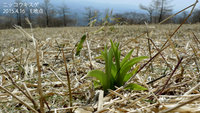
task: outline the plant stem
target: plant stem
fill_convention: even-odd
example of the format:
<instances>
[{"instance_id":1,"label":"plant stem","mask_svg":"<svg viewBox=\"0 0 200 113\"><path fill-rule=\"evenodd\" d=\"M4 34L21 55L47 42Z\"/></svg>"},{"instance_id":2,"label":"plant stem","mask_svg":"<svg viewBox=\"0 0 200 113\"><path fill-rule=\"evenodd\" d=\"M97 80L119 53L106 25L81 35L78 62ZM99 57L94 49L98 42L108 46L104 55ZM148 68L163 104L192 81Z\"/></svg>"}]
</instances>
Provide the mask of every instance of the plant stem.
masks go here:
<instances>
[{"instance_id":1,"label":"plant stem","mask_svg":"<svg viewBox=\"0 0 200 113\"><path fill-rule=\"evenodd\" d=\"M41 113L45 113L44 106L44 100L42 86L41 70L41 68L39 58L38 45L36 42L36 58L37 62L38 74L38 88L37 86L39 93L40 97L39 102L40 100L40 111Z\"/></svg>"},{"instance_id":2,"label":"plant stem","mask_svg":"<svg viewBox=\"0 0 200 113\"><path fill-rule=\"evenodd\" d=\"M168 84L169 81L175 72L177 70L183 59L183 57L181 57L173 71L164 85L162 89L159 93L159 95L161 95Z\"/></svg>"},{"instance_id":3,"label":"plant stem","mask_svg":"<svg viewBox=\"0 0 200 113\"><path fill-rule=\"evenodd\" d=\"M66 61L65 55L63 50L62 48L63 58L65 66L66 73L67 77L68 85L69 95L70 107L72 107L72 99L71 86L69 74ZM69 111L72 112L72 110Z\"/></svg>"}]
</instances>

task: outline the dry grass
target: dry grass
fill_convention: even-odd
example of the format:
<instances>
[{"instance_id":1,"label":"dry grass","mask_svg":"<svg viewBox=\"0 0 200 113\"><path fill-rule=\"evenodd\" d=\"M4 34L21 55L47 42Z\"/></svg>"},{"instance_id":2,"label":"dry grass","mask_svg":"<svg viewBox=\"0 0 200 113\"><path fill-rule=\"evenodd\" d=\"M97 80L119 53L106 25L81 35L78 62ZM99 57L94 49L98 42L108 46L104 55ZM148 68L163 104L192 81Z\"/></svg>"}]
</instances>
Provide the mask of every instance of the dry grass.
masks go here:
<instances>
[{"instance_id":1,"label":"dry grass","mask_svg":"<svg viewBox=\"0 0 200 113\"><path fill-rule=\"evenodd\" d=\"M193 100L199 98L199 84L200 46L199 40L200 36L200 24L191 25L187 24L182 26L169 42L171 45L162 52L151 62L153 69L148 65L134 77L132 82L135 82L148 88L148 91L128 91L124 90L114 91L110 91L110 94L104 97L102 94L98 95L96 90L93 87L91 78L86 77L87 73L90 69L91 62L94 69L103 69L103 61L94 58L99 55L105 44L108 44L110 39L120 42L121 46L122 54L127 54L130 50L134 48L134 53L132 57L137 56L149 56L149 52L148 37L153 41L150 41L151 48L150 52L152 56L156 54L165 42L178 26L170 24L166 25L149 25L148 30L149 34L140 35L146 32L146 25L120 26L115 26L114 31L110 31L108 26L105 32L100 32L95 34L91 32L97 31L98 27L78 27L56 28L37 28L33 29L33 33L38 42L39 61L41 66L41 74L43 95L46 102L44 106L46 111L59 112L64 112L72 110L80 113L81 112L121 112L155 112L167 110L183 104L185 106L179 107L173 111L184 112L200 112L200 100ZM12 95L5 91L6 90L0 90L0 112L30 112L28 106L35 108L31 101L11 82L7 72L8 72L14 83L18 85L23 91L39 105L40 96L37 89L38 85L38 70L34 45L32 40L15 29L16 30L0 30L0 64L6 69L0 68L1 87L7 89ZM76 43L85 32L90 32L87 46L85 42L81 55L73 58L72 51ZM69 105L70 102L66 75L62 52L62 47L65 54L67 66L71 81L71 89L73 105ZM174 69L180 60L180 58L184 58L173 74ZM160 79L149 84L149 82L161 76L164 77ZM13 95L27 104L26 106L15 98ZM31 29L23 29L30 34L31 34ZM91 59L88 54L88 45L90 49ZM97 101L99 97L102 101ZM101 102L101 106L97 104ZM170 80L168 77L171 75ZM191 90L194 86L195 88Z\"/></svg>"}]
</instances>

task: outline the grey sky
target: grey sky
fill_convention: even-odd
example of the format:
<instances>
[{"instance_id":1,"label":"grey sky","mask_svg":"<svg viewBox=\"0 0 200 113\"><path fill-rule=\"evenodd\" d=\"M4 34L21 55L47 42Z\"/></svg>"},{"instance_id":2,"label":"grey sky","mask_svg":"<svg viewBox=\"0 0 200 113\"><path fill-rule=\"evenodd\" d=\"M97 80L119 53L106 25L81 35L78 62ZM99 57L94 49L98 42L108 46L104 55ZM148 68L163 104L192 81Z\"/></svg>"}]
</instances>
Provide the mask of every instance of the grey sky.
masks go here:
<instances>
[{"instance_id":1,"label":"grey sky","mask_svg":"<svg viewBox=\"0 0 200 113\"><path fill-rule=\"evenodd\" d=\"M151 2L153 0L59 0L61 1L65 1L68 6L69 7L73 10L79 10L84 8L90 6L96 9L100 9L101 10L109 8L114 10L114 12L120 12L141 11L139 7L140 3L141 4L148 6ZM197 0L171 0L171 3L168 3L173 6L173 11L178 11L194 3ZM53 4L54 3L58 3L58 0L51 0ZM200 7L199 2L197 6L198 8Z\"/></svg>"},{"instance_id":2,"label":"grey sky","mask_svg":"<svg viewBox=\"0 0 200 113\"><path fill-rule=\"evenodd\" d=\"M103 5L108 4L106 5L112 6L119 5L123 6L127 8L128 8L132 7L130 6L138 8L139 4L147 5L152 1L150 0L64 0L70 4L71 3L80 3L84 5L92 5L97 6L102 5L101 7L105 7ZM196 1L194 0L170 0L173 2L169 3L173 6L174 10L179 10L184 8L190 5ZM52 1L56 1L58 0L54 0Z\"/></svg>"},{"instance_id":3,"label":"grey sky","mask_svg":"<svg viewBox=\"0 0 200 113\"><path fill-rule=\"evenodd\" d=\"M89 6L94 8L96 9L103 10L109 8L114 10L114 12L119 12L140 11L139 5L142 4L148 6L149 4L152 0L54 0L50 0L52 4L56 4L53 6L58 6L62 4L63 1L65 2L68 7L72 10L83 10L84 8ZM169 4L173 6L173 10L176 11L180 10L190 5L196 1L197 0L170 0L173 2L169 3ZM12 2L16 0L0 0L0 4L4 3L5 2ZM43 2L43 0L23 0L21 1L30 2L35 2L33 1ZM198 8L200 7L199 2L197 6Z\"/></svg>"}]
</instances>

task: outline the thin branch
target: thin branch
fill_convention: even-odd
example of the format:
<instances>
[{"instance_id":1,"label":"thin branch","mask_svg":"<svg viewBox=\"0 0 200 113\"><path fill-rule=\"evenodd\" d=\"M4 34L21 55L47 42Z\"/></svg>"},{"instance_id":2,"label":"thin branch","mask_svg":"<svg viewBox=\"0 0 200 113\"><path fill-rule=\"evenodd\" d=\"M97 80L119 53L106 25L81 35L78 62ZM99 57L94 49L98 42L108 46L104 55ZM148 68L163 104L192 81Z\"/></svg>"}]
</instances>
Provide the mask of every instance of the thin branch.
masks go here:
<instances>
[{"instance_id":1,"label":"thin branch","mask_svg":"<svg viewBox=\"0 0 200 113\"><path fill-rule=\"evenodd\" d=\"M127 86L127 85L136 75L138 73L148 64L154 59L164 50L168 47L170 46L168 44L166 47L162 49L149 60L134 74L123 86L123 87Z\"/></svg>"},{"instance_id":2,"label":"thin branch","mask_svg":"<svg viewBox=\"0 0 200 113\"><path fill-rule=\"evenodd\" d=\"M168 67L172 70L172 68L166 60L162 54L162 51L160 54L163 59ZM149 39L153 45L156 49L158 51L160 51L155 44L152 39Z\"/></svg>"},{"instance_id":3,"label":"thin branch","mask_svg":"<svg viewBox=\"0 0 200 113\"><path fill-rule=\"evenodd\" d=\"M196 100L200 99L200 96L196 96L198 97L195 97L181 104L177 105L174 107L161 112L159 113L168 113L183 106L192 102Z\"/></svg>"},{"instance_id":4,"label":"thin branch","mask_svg":"<svg viewBox=\"0 0 200 113\"><path fill-rule=\"evenodd\" d=\"M20 99L9 91L7 89L0 85L0 88L10 95L21 103L28 108L36 113L40 113L39 112L30 106L22 100Z\"/></svg>"},{"instance_id":5,"label":"thin branch","mask_svg":"<svg viewBox=\"0 0 200 113\"><path fill-rule=\"evenodd\" d=\"M193 35L195 40L200 44L200 42L196 35L195 36L194 32L192 32Z\"/></svg>"},{"instance_id":6,"label":"thin branch","mask_svg":"<svg viewBox=\"0 0 200 113\"><path fill-rule=\"evenodd\" d=\"M159 23L160 24L161 24L173 17L180 13L193 6L197 4L198 2L198 0L195 0L197 1L193 4L187 7L176 13L170 16Z\"/></svg>"},{"instance_id":7,"label":"thin branch","mask_svg":"<svg viewBox=\"0 0 200 113\"><path fill-rule=\"evenodd\" d=\"M6 74L11 81L14 86L18 89L20 90L18 91L20 91L31 101L34 106L35 109L39 108L38 107L36 103L33 98L23 91L21 87L19 87L16 83L12 78L12 77L9 73L5 68L5 67L1 65L1 66L6 73Z\"/></svg>"},{"instance_id":8,"label":"thin branch","mask_svg":"<svg viewBox=\"0 0 200 113\"><path fill-rule=\"evenodd\" d=\"M190 13L184 20L175 30L169 37L167 41L165 41L165 42L161 48L165 47L165 46L168 42L170 37L171 39L175 34L182 26L188 19L192 14L196 5L198 2L198 0L196 0L196 2L192 5L190 6L194 6L193 7Z\"/></svg>"},{"instance_id":9,"label":"thin branch","mask_svg":"<svg viewBox=\"0 0 200 113\"><path fill-rule=\"evenodd\" d=\"M178 68L181 63L183 59L183 57L181 57L173 71L164 85L162 89L159 93L159 95L161 95L166 87L167 87L168 84L173 75Z\"/></svg>"},{"instance_id":10,"label":"thin branch","mask_svg":"<svg viewBox=\"0 0 200 113\"><path fill-rule=\"evenodd\" d=\"M151 49L150 38L148 29L148 25L145 21L146 29L147 36L148 42L148 48L150 60L152 58ZM153 68L153 65L154 64L150 63L151 69L152 74L154 70Z\"/></svg>"},{"instance_id":11,"label":"thin branch","mask_svg":"<svg viewBox=\"0 0 200 113\"><path fill-rule=\"evenodd\" d=\"M50 66L50 69L59 81L65 86L67 86L61 79Z\"/></svg>"},{"instance_id":12,"label":"thin branch","mask_svg":"<svg viewBox=\"0 0 200 113\"><path fill-rule=\"evenodd\" d=\"M151 84L165 77L166 76L168 75L166 74L163 75L151 81L146 83L147 85L150 84Z\"/></svg>"}]
</instances>

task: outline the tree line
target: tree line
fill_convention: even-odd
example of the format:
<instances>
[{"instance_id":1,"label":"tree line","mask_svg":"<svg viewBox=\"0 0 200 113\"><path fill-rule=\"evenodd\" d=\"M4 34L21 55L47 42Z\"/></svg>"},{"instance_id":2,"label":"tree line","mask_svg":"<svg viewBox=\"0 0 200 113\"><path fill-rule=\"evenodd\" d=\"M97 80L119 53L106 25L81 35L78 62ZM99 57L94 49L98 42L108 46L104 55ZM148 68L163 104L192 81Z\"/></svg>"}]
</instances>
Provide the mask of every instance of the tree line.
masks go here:
<instances>
[{"instance_id":1,"label":"tree line","mask_svg":"<svg viewBox=\"0 0 200 113\"><path fill-rule=\"evenodd\" d=\"M129 24L144 24L144 22L146 22L154 24L159 23L165 19L166 18L173 14L173 6L170 4L172 0L152 0L150 4L147 6L140 4L140 9L146 12L145 14L143 13L130 12L121 14L115 14L114 17L119 19L119 22ZM185 11L180 14L170 19L166 22L164 23L170 23L179 24L184 21L184 20L189 14L189 12ZM188 19L186 23L191 24L200 22L200 9L196 9L193 13L191 17L191 18Z\"/></svg>"},{"instance_id":2,"label":"tree line","mask_svg":"<svg viewBox=\"0 0 200 113\"><path fill-rule=\"evenodd\" d=\"M78 18L78 14L74 14L70 13L69 8L68 8L66 3L64 2L63 1L59 7L55 7L51 4L50 0L44 0L42 1L44 2L37 6L37 10L32 7L35 7L30 5L24 4L26 3L21 0L15 0L15 4L17 5L12 7L12 10L8 10L3 14L0 15L0 29L11 28L12 28L14 24L16 24L23 27L29 27L28 23L26 22L26 18L28 18L31 23L32 23L33 27L57 27L74 26L87 25L92 21L96 21L96 25L102 25L103 21L107 21L110 24L130 25L135 24L144 24L144 22L155 24L160 22L173 13L173 7L170 3L171 0L152 0L150 4L146 6L147 5L140 4L140 9L144 11L138 12L133 11L121 13L112 13L112 10L107 9L102 13L98 10L91 7L87 7L86 6L85 11L82 15L81 19ZM182 22L187 16L189 13L185 11L179 15L176 16L167 21L166 23L173 23L177 24ZM192 15L191 18L188 19L187 23L191 23L189 24L200 22L200 9L196 9ZM81 22L85 23L87 24L81 24ZM19 5L22 4L21 6Z\"/></svg>"}]
</instances>

